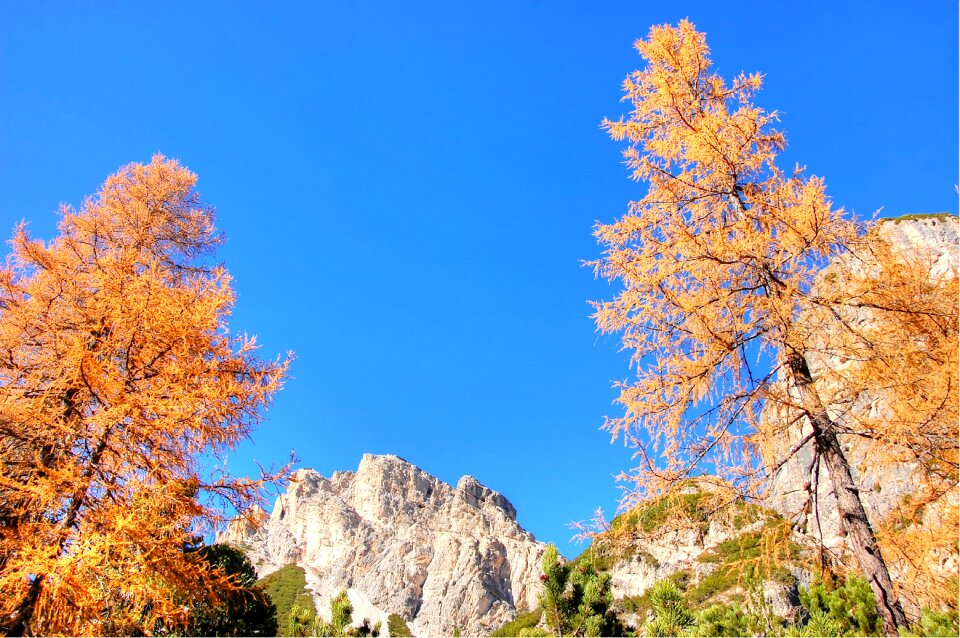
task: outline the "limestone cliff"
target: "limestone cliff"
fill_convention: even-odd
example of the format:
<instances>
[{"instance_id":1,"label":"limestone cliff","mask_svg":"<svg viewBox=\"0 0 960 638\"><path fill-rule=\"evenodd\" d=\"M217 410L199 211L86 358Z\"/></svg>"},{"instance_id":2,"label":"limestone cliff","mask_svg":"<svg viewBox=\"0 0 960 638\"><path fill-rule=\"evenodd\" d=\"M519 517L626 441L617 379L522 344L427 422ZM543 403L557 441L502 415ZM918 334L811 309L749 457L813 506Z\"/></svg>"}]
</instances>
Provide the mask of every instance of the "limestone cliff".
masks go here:
<instances>
[{"instance_id":1,"label":"limestone cliff","mask_svg":"<svg viewBox=\"0 0 960 638\"><path fill-rule=\"evenodd\" d=\"M535 607L544 546L516 523L516 511L505 497L465 475L454 488L398 457L364 455L356 472L336 472L329 479L308 468L296 471L286 492L277 499L272 513L258 530L235 521L218 540L244 547L262 577L292 562L306 569L308 585L322 611L339 589L347 589L355 608L354 617L382 621L385 628L387 614L400 614L417 635L450 635L456 627L465 635L482 635L512 619L519 609Z\"/></svg>"},{"instance_id":2,"label":"limestone cliff","mask_svg":"<svg viewBox=\"0 0 960 638\"><path fill-rule=\"evenodd\" d=\"M883 220L875 229L875 241L884 241L924 262L933 278L957 278L960 265L960 221L954 216L931 216L923 219L905 220ZM871 448L868 440L849 434L841 434L840 439L868 514L874 523L881 520L906 497L916 490L915 464L901 462L878 463L876 451ZM770 505L786 516L796 520L807 498L806 485L809 481L813 458L812 443L807 443L771 477ZM835 498L832 493L828 470L821 467L815 507L807 518L806 526L812 536L821 540L827 548L841 548L843 541ZM828 368L837 369L844 364L830 355L829 343L833 327L826 325L822 330L823 347L814 349L807 355L811 372L822 396L831 396L831 389L821 386L818 380ZM844 405L828 405L831 416L842 423L850 420L860 413L882 410L882 394L867 394L859 395L854 402ZM770 458L780 458L810 432L809 423L786 430ZM829 267L817 285L829 285L831 271L836 268L855 269L869 269L871 264L851 259ZM785 423L789 421L784 410L767 410L765 418ZM871 322L869 311L860 310L856 322ZM891 459L897 455L883 455Z\"/></svg>"},{"instance_id":3,"label":"limestone cliff","mask_svg":"<svg viewBox=\"0 0 960 638\"><path fill-rule=\"evenodd\" d=\"M930 337L885 329L874 307L853 305L833 306L831 314L824 313L807 359L816 389L839 430L838 435L865 510L878 535L887 567L900 589L901 602L909 616L916 616L921 606L937 606L942 599L955 597L955 581L960 559L956 543L957 515L960 498L956 475L957 413L956 382L937 378L930 385L932 393L916 383L905 383L901 388L914 388L915 395L901 394L900 418L915 421L914 429L904 425L898 439L872 436L872 423L882 422L892 412L889 400L898 387L891 378L872 386L846 383L846 374L857 361L857 349L836 346L846 334L871 335L870 340L902 343L905 351L916 352ZM843 532L828 470L816 461L809 441L770 477L769 505L793 521L836 559L856 568ZM956 354L956 326L947 321L948 313L957 311L955 287L960 267L960 223L956 217L941 215L917 219L885 220L877 225L867 240L884 244L891 253L927 271L931 282L944 291L941 314L944 333L938 333L938 341L953 340L952 351ZM766 462L772 467L812 431L808 422L794 419L789 408L780 404L764 411L765 421L776 433ZM816 287L845 286L847 281L886 278L868 250L828 266L817 282ZM915 379L934 374L929 368L900 369L892 365L893 374ZM951 355L938 355L935 360L949 362ZM939 402L939 408L931 412L929 404Z\"/></svg>"}]
</instances>

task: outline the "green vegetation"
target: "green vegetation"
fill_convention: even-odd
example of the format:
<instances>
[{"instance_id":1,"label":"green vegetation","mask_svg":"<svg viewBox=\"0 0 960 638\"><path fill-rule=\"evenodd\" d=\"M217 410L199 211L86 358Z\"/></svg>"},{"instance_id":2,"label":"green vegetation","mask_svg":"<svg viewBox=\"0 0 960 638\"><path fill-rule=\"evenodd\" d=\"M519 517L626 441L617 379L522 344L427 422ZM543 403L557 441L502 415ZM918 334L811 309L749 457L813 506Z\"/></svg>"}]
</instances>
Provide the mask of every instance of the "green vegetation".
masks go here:
<instances>
[{"instance_id":1,"label":"green vegetation","mask_svg":"<svg viewBox=\"0 0 960 638\"><path fill-rule=\"evenodd\" d=\"M692 629L687 633L692 636L707 638L711 637L746 636L757 633L751 625L750 618L738 603L730 604L713 604L695 613Z\"/></svg>"},{"instance_id":2,"label":"green vegetation","mask_svg":"<svg viewBox=\"0 0 960 638\"><path fill-rule=\"evenodd\" d=\"M188 603L190 610L190 620L186 628L175 632L187 636L275 636L277 632L277 622L276 609L262 587L256 584L256 571L242 550L225 544L215 544L191 549L212 567L221 569L233 578L239 589L220 593L218 602L212 605L206 601L195 601ZM158 633L164 633L159 626Z\"/></svg>"},{"instance_id":3,"label":"green vegetation","mask_svg":"<svg viewBox=\"0 0 960 638\"><path fill-rule=\"evenodd\" d=\"M955 637L960 635L960 617L956 608L947 612L922 609L919 622L902 634L904 636Z\"/></svg>"},{"instance_id":4,"label":"green vegetation","mask_svg":"<svg viewBox=\"0 0 960 638\"><path fill-rule=\"evenodd\" d=\"M513 620L507 623L492 633L491 637L495 638L520 636L524 630L535 628L541 620L543 613L542 609L522 612ZM393 633L391 629L391 637Z\"/></svg>"},{"instance_id":5,"label":"green vegetation","mask_svg":"<svg viewBox=\"0 0 960 638\"><path fill-rule=\"evenodd\" d=\"M662 497L648 505L636 508L631 511L617 517L612 521L610 526L611 532L632 532L641 531L648 534L659 529L671 520L682 516L695 523L704 531L709 527L709 520L710 510L704 507L707 494L703 492L693 492Z\"/></svg>"},{"instance_id":6,"label":"green vegetation","mask_svg":"<svg viewBox=\"0 0 960 638\"><path fill-rule=\"evenodd\" d=\"M263 588L276 608L276 616L279 620L278 636L293 636L289 623L290 613L295 605L300 609L302 614L306 614L312 617L316 615L316 610L311 596L306 591L305 569L293 564L289 564L258 581L259 585Z\"/></svg>"},{"instance_id":7,"label":"green vegetation","mask_svg":"<svg viewBox=\"0 0 960 638\"><path fill-rule=\"evenodd\" d=\"M694 624L694 618L679 588L676 584L669 580L660 580L648 591L654 616L643 625L642 632L643 636L661 637L678 636L685 633L687 629Z\"/></svg>"},{"instance_id":8,"label":"green vegetation","mask_svg":"<svg viewBox=\"0 0 960 638\"><path fill-rule=\"evenodd\" d=\"M872 592L866 580L858 576L849 576L842 584L832 579L800 589L801 610L792 624L772 612L763 597L762 586L763 580L751 577L744 577L742 600L717 602L698 608L697 585L689 588L689 574L675 575L659 581L642 596L621 600L620 604L625 611L647 618L639 633L645 636L768 636L791 637L840 636L883 636L883 623L877 611ZM957 636L960 622L956 608L944 613L923 609L918 623L901 632L901 636Z\"/></svg>"},{"instance_id":9,"label":"green vegetation","mask_svg":"<svg viewBox=\"0 0 960 638\"><path fill-rule=\"evenodd\" d=\"M413 635L404 618L397 614L390 614L388 617L388 632L391 637L408 638L412 638Z\"/></svg>"},{"instance_id":10,"label":"green vegetation","mask_svg":"<svg viewBox=\"0 0 960 638\"><path fill-rule=\"evenodd\" d=\"M899 223L903 221L921 220L934 219L942 221L952 218L958 217L948 212L940 212L938 213L917 213L901 215L895 218L888 218L880 221L892 221L895 223Z\"/></svg>"},{"instance_id":11,"label":"green vegetation","mask_svg":"<svg viewBox=\"0 0 960 638\"><path fill-rule=\"evenodd\" d=\"M639 559L656 568L660 564L651 553L642 548L638 540L655 534L667 526L685 529L698 529L702 534L708 530L712 519L719 517L734 529L743 529L761 520L766 520L768 525L783 521L775 512L740 499L718 508L709 493L699 491L674 494L662 497L649 504L640 506L613 519L608 530L596 538L593 544L571 562L578 564L589 564L598 572L610 571L616 564L625 561Z\"/></svg>"},{"instance_id":12,"label":"green vegetation","mask_svg":"<svg viewBox=\"0 0 960 638\"><path fill-rule=\"evenodd\" d=\"M560 635L581 636L623 636L626 630L613 610L613 599L610 587L611 579L609 574L598 573L591 565L584 563L569 563L562 560L554 546L550 546L543 558L543 577L544 589L540 597L540 607L543 611L545 623L550 630Z\"/></svg>"},{"instance_id":13,"label":"green vegetation","mask_svg":"<svg viewBox=\"0 0 960 638\"><path fill-rule=\"evenodd\" d=\"M642 548L642 539L666 528L693 528L705 533L712 519L718 518L734 529L741 530L762 521L763 526L719 544L699 557L697 561L716 565L714 570L696 580L684 569L669 578L680 590L686 592L686 599L695 611L715 602L731 603L744 600L744 587L747 582L772 579L788 584L794 579L782 565L800 557L801 547L790 540L791 526L772 511L741 499L718 507L710 494L701 491L675 494L637 508L614 519L608 531L598 537L593 544L571 563L575 566L587 565L601 573L606 572L622 561L639 558L653 567L660 566L654 556ZM642 596L623 599L616 606L624 612L644 616L654 608L648 592ZM777 555L764 556L765 552Z\"/></svg>"},{"instance_id":14,"label":"green vegetation","mask_svg":"<svg viewBox=\"0 0 960 638\"><path fill-rule=\"evenodd\" d=\"M287 626L291 636L335 637L339 638L344 637L348 638L369 636L376 637L380 635L381 625L378 621L372 628L365 617L358 627L352 626L353 607L346 590L341 590L330 602L330 621L326 622L313 612L295 603L290 609Z\"/></svg>"},{"instance_id":15,"label":"green vegetation","mask_svg":"<svg viewBox=\"0 0 960 638\"><path fill-rule=\"evenodd\" d=\"M675 636L679 635L705 637L716 636L783 635L784 620L772 614L764 602L761 588L755 583L747 584L741 602L718 602L698 609L689 592L685 593L689 580L688 575L675 576L659 581L634 602L641 617L650 616L639 632L646 636Z\"/></svg>"},{"instance_id":16,"label":"green vegetation","mask_svg":"<svg viewBox=\"0 0 960 638\"><path fill-rule=\"evenodd\" d=\"M746 533L721 543L698 558L698 562L718 564L716 569L702 578L687 594L692 604L699 607L712 600L718 595L747 584L768 580L774 580L786 584L793 583L793 577L783 564L799 557L800 547L789 539L790 527L778 519L769 519L761 530ZM779 554L774 561L763 553L774 547ZM742 595L727 596L728 600L742 599Z\"/></svg>"},{"instance_id":17,"label":"green vegetation","mask_svg":"<svg viewBox=\"0 0 960 638\"><path fill-rule=\"evenodd\" d=\"M645 591L642 595L638 596L625 597L617 601L617 606L623 613L634 614L641 618L645 618L649 612L653 612L653 602L651 598L652 587ZM685 591L690 581L690 572L686 570L678 570L663 580L668 581L681 591Z\"/></svg>"},{"instance_id":18,"label":"green vegetation","mask_svg":"<svg viewBox=\"0 0 960 638\"><path fill-rule=\"evenodd\" d=\"M656 532L667 523L679 517L692 521L692 525L704 531L709 527L709 511L703 505L705 493L698 492L663 497L648 505L638 507L614 518L607 531L596 539L593 544L571 562L576 565L587 564L598 572L607 572L620 562L639 558L655 568L659 565L654 556L647 551L641 549L633 539Z\"/></svg>"},{"instance_id":19,"label":"green vegetation","mask_svg":"<svg viewBox=\"0 0 960 638\"><path fill-rule=\"evenodd\" d=\"M883 631L882 620L878 614L874 596L869 584L865 579L859 576L849 576L842 586L831 587L829 583L814 583L808 588L800 588L800 602L811 618L808 625L816 625L818 630L820 625L831 630L830 635L847 636L882 635Z\"/></svg>"}]
</instances>

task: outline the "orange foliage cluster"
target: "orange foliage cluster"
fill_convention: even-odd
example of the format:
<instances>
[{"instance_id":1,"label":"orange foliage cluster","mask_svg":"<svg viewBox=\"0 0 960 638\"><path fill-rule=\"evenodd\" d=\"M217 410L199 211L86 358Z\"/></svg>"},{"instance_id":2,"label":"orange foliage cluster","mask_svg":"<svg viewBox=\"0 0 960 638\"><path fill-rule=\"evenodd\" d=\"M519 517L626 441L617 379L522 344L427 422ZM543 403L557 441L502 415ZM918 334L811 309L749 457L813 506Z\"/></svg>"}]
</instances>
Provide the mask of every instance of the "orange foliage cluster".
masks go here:
<instances>
[{"instance_id":1,"label":"orange foliage cluster","mask_svg":"<svg viewBox=\"0 0 960 638\"><path fill-rule=\"evenodd\" d=\"M607 421L609 431L636 444L642 463L636 497L643 498L665 491L709 462L748 493L758 490L752 442L765 392L777 372L757 364L758 355L804 350L803 337L792 326L816 273L859 233L857 226L829 204L822 180L784 174L773 162L785 143L782 133L769 129L776 116L749 104L761 84L760 75L740 76L729 86L711 70L705 37L684 21L677 27L656 27L636 45L649 66L628 76L623 88L633 108L629 120L604 121L613 138L631 142L624 155L634 177L650 184L646 197L631 203L629 213L613 223L599 225L595 235L606 248L603 259L592 263L599 275L624 282L624 288L613 300L596 304L596 320L601 332L621 332L624 348L632 351L639 379L619 385L625 416Z\"/></svg>"},{"instance_id":2,"label":"orange foliage cluster","mask_svg":"<svg viewBox=\"0 0 960 638\"><path fill-rule=\"evenodd\" d=\"M186 547L229 510L243 510L260 499L264 479L237 479L220 472L202 474L200 454L220 455L248 436L283 379L289 361L263 362L256 357L254 339L229 335L226 322L234 300L229 274L220 266L206 264L221 239L213 227L213 213L194 192L195 176L177 163L156 155L149 165L131 164L114 175L78 211L63 206L58 237L48 243L31 239L22 224L14 235L12 257L0 272L0 626L7 633L120 634L185 623L183 600L236 588L222 573L214 573Z\"/></svg>"}]
</instances>

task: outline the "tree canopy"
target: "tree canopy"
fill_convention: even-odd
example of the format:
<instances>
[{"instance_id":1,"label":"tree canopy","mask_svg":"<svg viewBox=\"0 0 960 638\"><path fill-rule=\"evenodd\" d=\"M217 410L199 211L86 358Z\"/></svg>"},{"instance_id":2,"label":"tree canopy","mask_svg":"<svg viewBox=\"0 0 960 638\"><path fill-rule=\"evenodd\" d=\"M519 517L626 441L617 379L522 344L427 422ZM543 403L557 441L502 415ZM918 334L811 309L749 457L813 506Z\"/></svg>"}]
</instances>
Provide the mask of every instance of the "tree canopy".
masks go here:
<instances>
[{"instance_id":1,"label":"tree canopy","mask_svg":"<svg viewBox=\"0 0 960 638\"><path fill-rule=\"evenodd\" d=\"M58 236L48 242L32 239L23 223L12 238L12 256L0 271L0 617L4 633L89 634L145 632L159 624L169 627L185 626L187 611L178 601L205 593L211 600L240 586L230 574L185 547L227 515L260 501L267 476L237 479L209 466L251 433L282 382L289 360L261 361L253 338L230 334L227 323L234 300L228 271L210 260L223 238L215 231L212 209L201 201L194 187L197 177L176 162L157 155L148 165L130 164L114 175L78 210L62 206Z\"/></svg>"},{"instance_id":2,"label":"tree canopy","mask_svg":"<svg viewBox=\"0 0 960 638\"><path fill-rule=\"evenodd\" d=\"M716 474L718 487L753 498L763 497L768 473L796 452L797 448L779 450L777 459L763 456L789 427L805 428L802 444L813 445L817 472L826 468L849 545L877 598L888 634L906 621L838 437L852 432L909 450L939 476L950 474L937 493L956 485L955 441L943 436L944 405L956 402L956 275L931 282L929 265L877 253L879 271L896 273L896 277L849 277L858 284L826 291L818 277L829 263L865 259L864 225L830 203L822 178L807 177L800 167L787 174L775 162L785 145L784 135L773 127L778 117L751 102L763 83L760 74L738 75L730 84L712 71L706 39L688 20L676 26L658 26L635 45L647 65L624 80L624 99L633 107L628 117L603 123L613 139L629 143L623 155L634 179L647 182L647 190L618 221L597 225L596 236L606 251L593 265L598 275L623 284L614 299L597 303L595 318L601 332L619 333L637 371L637 379L619 384L623 416L607 419L606 428L635 447L640 466L627 478L635 483L632 498L640 500L677 490L689 477ZM866 392L891 391L890 408L871 420L842 419L827 388L840 385L848 406L864 399ZM839 338L832 353L857 363L819 384L811 371L832 342L823 336L826 316L852 336ZM870 339L874 332L896 335L912 344L906 354L894 338ZM940 377L932 381L923 374L933 362ZM776 411L787 417L775 423L766 418ZM869 322L852 311L870 308Z\"/></svg>"}]
</instances>

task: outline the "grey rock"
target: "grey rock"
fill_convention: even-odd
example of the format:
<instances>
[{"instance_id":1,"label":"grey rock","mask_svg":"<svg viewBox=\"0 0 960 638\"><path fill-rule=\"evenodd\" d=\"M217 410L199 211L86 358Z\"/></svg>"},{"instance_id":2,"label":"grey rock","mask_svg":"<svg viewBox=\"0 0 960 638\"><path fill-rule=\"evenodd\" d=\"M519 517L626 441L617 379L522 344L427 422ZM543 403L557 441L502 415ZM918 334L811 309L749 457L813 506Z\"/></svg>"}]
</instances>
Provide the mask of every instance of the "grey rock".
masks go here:
<instances>
[{"instance_id":1,"label":"grey rock","mask_svg":"<svg viewBox=\"0 0 960 638\"><path fill-rule=\"evenodd\" d=\"M846 549L828 470L821 466L817 477L810 472L813 455L812 443L807 443L771 477L768 505L786 517L803 522L810 538L842 558ZM908 462L878 463L876 451L868 440L842 433L839 438L868 516L875 525L917 489L916 465ZM960 223L956 217L909 220L883 220L876 226L876 237L918 260L923 260L929 265L931 278L957 278L960 265ZM833 327L826 324L820 334L824 342L808 354L808 363L821 396L836 396L831 388L818 381L827 369L841 369L845 362L830 355L829 336ZM833 404L826 406L832 418L842 423L858 414L880 414L883 409L882 395L863 394L843 405ZM783 428L767 461L778 461L812 431L808 422ZM849 258L829 266L818 280L817 286L829 285L827 277L831 270L842 269L868 274L873 266L868 259L857 260ZM790 423L789 409L765 409L764 418L768 423ZM846 320L856 324L871 321L870 310L842 309ZM811 488L816 484L816 496L807 512L802 511L808 500L808 483Z\"/></svg>"},{"instance_id":2,"label":"grey rock","mask_svg":"<svg viewBox=\"0 0 960 638\"><path fill-rule=\"evenodd\" d=\"M294 472L286 493L278 497L271 515L258 530L235 520L218 540L244 547L261 577L293 562L303 567L318 609L327 610L330 600L340 589L347 589L355 608L354 619L359 622L364 617L387 626L387 616L394 612L405 618L416 635L450 635L456 626L465 635L484 635L516 617L519 609L536 607L540 585L541 565L545 547L516 523L516 510L503 495L486 487L473 477L463 476L455 489L397 456L364 455L356 472L336 472L329 479L308 468Z\"/></svg>"}]
</instances>

